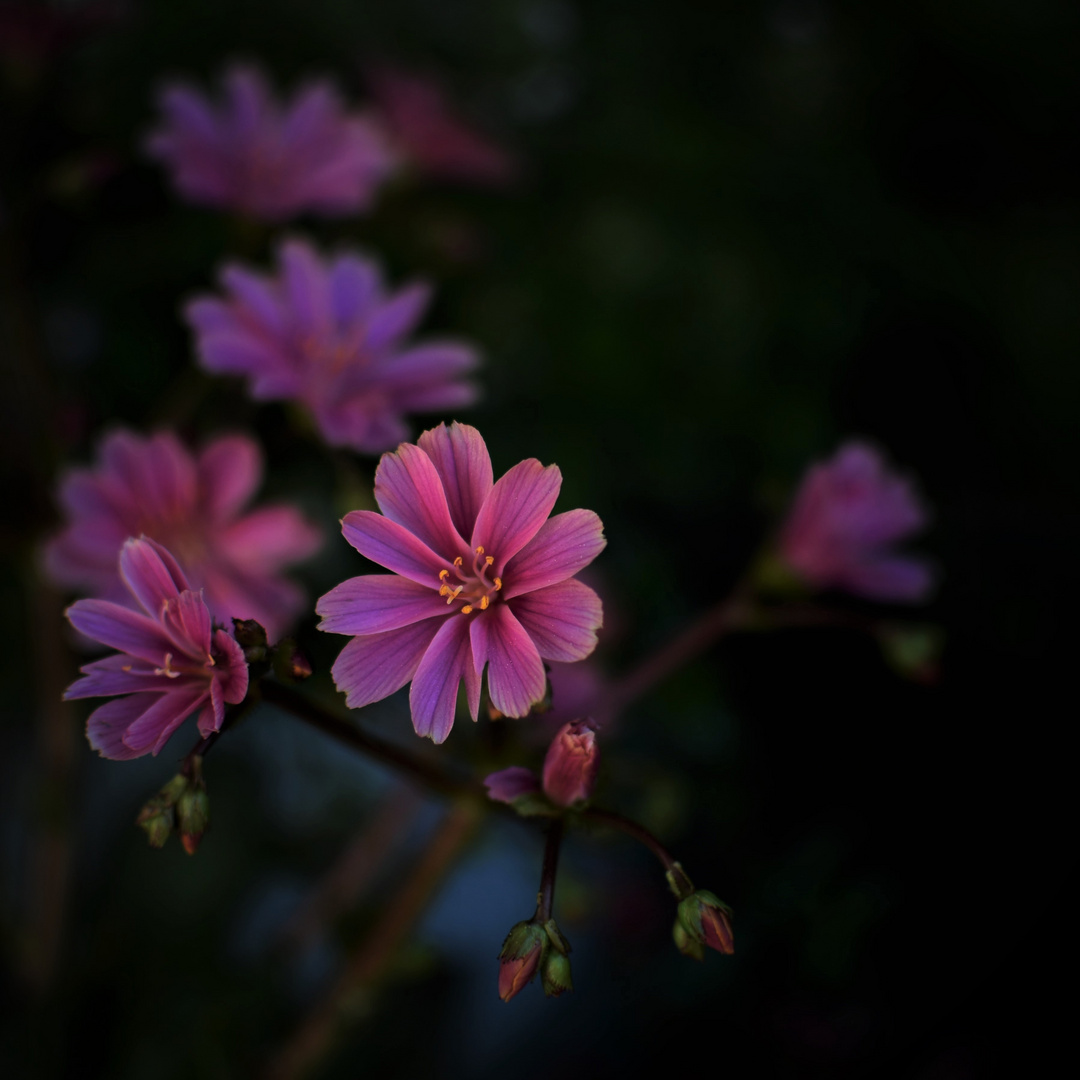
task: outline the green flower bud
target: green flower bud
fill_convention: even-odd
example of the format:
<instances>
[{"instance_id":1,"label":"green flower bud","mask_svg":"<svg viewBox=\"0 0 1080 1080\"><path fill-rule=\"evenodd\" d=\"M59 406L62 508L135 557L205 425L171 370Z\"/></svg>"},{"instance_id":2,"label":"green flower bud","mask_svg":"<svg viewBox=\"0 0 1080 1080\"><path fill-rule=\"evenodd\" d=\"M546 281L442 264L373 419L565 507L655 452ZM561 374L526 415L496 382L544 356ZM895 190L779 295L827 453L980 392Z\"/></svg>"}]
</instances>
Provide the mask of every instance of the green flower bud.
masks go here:
<instances>
[{"instance_id":1,"label":"green flower bud","mask_svg":"<svg viewBox=\"0 0 1080 1080\"><path fill-rule=\"evenodd\" d=\"M555 949L550 949L544 959L542 970L542 983L544 991L547 996L556 997L565 992L573 989L570 962L567 956Z\"/></svg>"}]
</instances>

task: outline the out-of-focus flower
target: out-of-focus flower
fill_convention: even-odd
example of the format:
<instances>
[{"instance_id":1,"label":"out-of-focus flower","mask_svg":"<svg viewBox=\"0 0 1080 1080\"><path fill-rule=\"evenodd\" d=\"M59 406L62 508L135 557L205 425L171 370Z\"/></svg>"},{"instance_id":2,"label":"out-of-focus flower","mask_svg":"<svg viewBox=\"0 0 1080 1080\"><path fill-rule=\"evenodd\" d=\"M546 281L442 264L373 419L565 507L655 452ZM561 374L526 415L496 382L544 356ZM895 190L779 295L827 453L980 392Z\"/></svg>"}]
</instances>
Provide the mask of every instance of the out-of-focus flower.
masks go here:
<instances>
[{"instance_id":1,"label":"out-of-focus flower","mask_svg":"<svg viewBox=\"0 0 1080 1080\"><path fill-rule=\"evenodd\" d=\"M555 736L548 750L543 767L543 790L553 802L564 807L589 798L595 785L597 771L599 767L599 751L596 741L595 730L589 720L579 720L564 725Z\"/></svg>"},{"instance_id":2,"label":"out-of-focus flower","mask_svg":"<svg viewBox=\"0 0 1080 1080\"><path fill-rule=\"evenodd\" d=\"M512 157L495 143L478 132L457 114L439 84L430 78L386 65L378 65L369 72L369 81L386 129L401 157L426 175L438 179L491 186L505 185L516 177L517 167Z\"/></svg>"},{"instance_id":3,"label":"out-of-focus flower","mask_svg":"<svg viewBox=\"0 0 1080 1080\"><path fill-rule=\"evenodd\" d=\"M322 535L291 506L265 506L245 514L241 512L262 479L262 458L257 442L240 435L217 438L194 457L171 432L146 437L119 430L103 439L96 467L72 469L62 480L58 496L69 523L45 548L45 565L56 582L125 603L128 595L117 574L117 558L126 537L145 535L176 552L196 588L203 588L212 615L224 623L233 617L256 619L275 640L306 604L302 589L280 576L284 567L309 556L321 545Z\"/></svg>"},{"instance_id":4,"label":"out-of-focus flower","mask_svg":"<svg viewBox=\"0 0 1080 1080\"><path fill-rule=\"evenodd\" d=\"M876 600L917 602L925 598L933 585L932 572L924 559L894 553L891 546L924 528L928 516L910 481L891 472L878 451L862 442L844 444L830 460L811 467L804 478L779 538L779 553L784 562L807 583L817 588L839 588Z\"/></svg>"},{"instance_id":5,"label":"out-of-focus flower","mask_svg":"<svg viewBox=\"0 0 1080 1080\"><path fill-rule=\"evenodd\" d=\"M516 799L540 792L540 783L535 773L530 769L519 766L512 766L488 775L484 781L489 796L492 800L512 804Z\"/></svg>"},{"instance_id":6,"label":"out-of-focus flower","mask_svg":"<svg viewBox=\"0 0 1080 1080\"><path fill-rule=\"evenodd\" d=\"M317 605L323 631L354 635L334 665L333 676L353 709L385 697L412 680L410 704L416 732L442 743L452 727L459 684L464 681L469 711L476 720L485 665L491 702L505 716L523 717L546 693L543 659L577 661L592 652L603 615L598 595L573 577L599 554L605 545L600 518L590 510L576 509L549 518L561 486L561 472L532 458L517 464L495 483L485 442L475 428L456 423L424 432L417 441L382 457L375 479L375 497L383 513L352 511L342 520L344 537L363 555L395 573L351 578L321 598Z\"/></svg>"},{"instance_id":7,"label":"out-of-focus flower","mask_svg":"<svg viewBox=\"0 0 1080 1080\"><path fill-rule=\"evenodd\" d=\"M230 298L199 297L186 306L186 317L196 333L198 354L204 367L211 372L249 376L252 395L258 400L293 399L305 404L328 443L374 454L393 447L409 435L404 413L451 409L472 403L478 391L462 377L479 362L473 347L441 340L415 345L405 342L423 315L430 298L429 287L415 282L395 292L386 291L376 262L348 252L324 262L307 242L291 239L279 249L280 274L270 279L233 264L225 266L220 278Z\"/></svg>"},{"instance_id":8,"label":"out-of-focus flower","mask_svg":"<svg viewBox=\"0 0 1080 1080\"><path fill-rule=\"evenodd\" d=\"M279 222L307 212L333 217L367 210L377 189L396 164L379 128L372 120L347 112L333 85L326 79L305 84L287 105L275 101L263 73L253 67L233 64L223 75L225 101L219 107L187 82L168 82L158 94L163 121L147 138L146 150L171 170L174 185L183 197L196 203L232 210L267 222Z\"/></svg>"},{"instance_id":9,"label":"out-of-focus flower","mask_svg":"<svg viewBox=\"0 0 1080 1080\"><path fill-rule=\"evenodd\" d=\"M546 931L534 922L519 922L511 930L505 940L499 955L500 964L498 985L500 998L507 1002L524 988L534 977L544 955L548 950L548 941Z\"/></svg>"},{"instance_id":10,"label":"out-of-focus flower","mask_svg":"<svg viewBox=\"0 0 1080 1080\"><path fill-rule=\"evenodd\" d=\"M221 728L225 704L242 702L248 689L248 668L241 648L224 629L213 629L210 612L198 591L193 591L175 559L164 547L146 538L127 540L119 555L120 576L142 611L104 600L79 600L66 611L71 624L82 634L120 652L82 667L83 676L67 689L64 698L116 697L91 713L86 732L91 745L104 757L123 761L151 752L156 755L183 720L198 709L198 728L203 737Z\"/></svg>"}]
</instances>

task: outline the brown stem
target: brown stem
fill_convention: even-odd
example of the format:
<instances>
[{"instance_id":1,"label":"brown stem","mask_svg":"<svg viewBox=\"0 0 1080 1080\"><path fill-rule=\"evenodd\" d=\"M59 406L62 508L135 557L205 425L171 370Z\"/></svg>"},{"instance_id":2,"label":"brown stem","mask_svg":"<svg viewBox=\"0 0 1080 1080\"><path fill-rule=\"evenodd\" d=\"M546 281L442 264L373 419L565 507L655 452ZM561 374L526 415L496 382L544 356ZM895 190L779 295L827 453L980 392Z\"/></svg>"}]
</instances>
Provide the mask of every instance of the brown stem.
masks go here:
<instances>
[{"instance_id":1,"label":"brown stem","mask_svg":"<svg viewBox=\"0 0 1080 1080\"><path fill-rule=\"evenodd\" d=\"M378 920L348 963L332 989L300 1025L293 1035L274 1056L265 1073L266 1080L297 1080L310 1074L329 1052L351 1017L364 1008L365 1000L390 965L401 943L426 907L432 895L473 833L479 821L478 809L470 803L457 803L447 813L396 896L386 904Z\"/></svg>"},{"instance_id":2,"label":"brown stem","mask_svg":"<svg viewBox=\"0 0 1080 1080\"><path fill-rule=\"evenodd\" d=\"M597 809L588 809L581 814L584 820L607 826L623 832L635 839L649 849L662 863L666 873L678 865L674 857L648 829L634 821L616 813Z\"/></svg>"},{"instance_id":3,"label":"brown stem","mask_svg":"<svg viewBox=\"0 0 1080 1080\"><path fill-rule=\"evenodd\" d=\"M563 834L563 819L559 817L552 820L547 829L540 888L538 893L537 908L535 919L541 924L546 923L552 916L554 894L560 847Z\"/></svg>"}]
</instances>

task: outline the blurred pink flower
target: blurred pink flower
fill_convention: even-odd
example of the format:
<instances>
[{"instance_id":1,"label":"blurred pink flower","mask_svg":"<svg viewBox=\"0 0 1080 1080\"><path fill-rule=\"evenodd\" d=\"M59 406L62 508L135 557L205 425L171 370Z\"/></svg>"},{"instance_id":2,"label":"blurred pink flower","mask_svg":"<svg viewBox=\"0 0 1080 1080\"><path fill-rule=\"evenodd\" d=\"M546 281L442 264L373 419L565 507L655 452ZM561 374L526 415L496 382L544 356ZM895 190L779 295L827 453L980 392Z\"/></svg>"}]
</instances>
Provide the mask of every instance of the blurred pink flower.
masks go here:
<instances>
[{"instance_id":1,"label":"blurred pink flower","mask_svg":"<svg viewBox=\"0 0 1080 1080\"><path fill-rule=\"evenodd\" d=\"M506 151L471 127L455 111L438 83L427 77L386 65L378 65L369 72L369 81L386 129L401 157L426 175L439 179L492 186L505 185L516 177L517 170L514 160Z\"/></svg>"},{"instance_id":2,"label":"blurred pink flower","mask_svg":"<svg viewBox=\"0 0 1080 1080\"><path fill-rule=\"evenodd\" d=\"M818 588L839 588L874 599L916 602L924 599L932 587L933 577L926 560L893 553L891 546L924 528L928 514L909 480L890 472L879 451L861 442L849 442L841 447L831 460L812 466L805 475L779 538L779 552L784 561L806 582Z\"/></svg>"},{"instance_id":3,"label":"blurred pink flower","mask_svg":"<svg viewBox=\"0 0 1080 1080\"><path fill-rule=\"evenodd\" d=\"M198 728L203 737L221 728L225 703L236 704L246 697L249 675L243 651L226 630L212 628L210 613L200 593L192 591L180 567L167 549L145 538L126 540L119 554L119 575L142 612L104 600L79 600L66 611L71 624L84 635L120 652L82 667L83 675L64 694L65 700L122 695L96 709L89 717L86 734L93 748L106 758L125 760L160 751L170 736L188 716L199 709Z\"/></svg>"},{"instance_id":4,"label":"blurred pink flower","mask_svg":"<svg viewBox=\"0 0 1080 1080\"><path fill-rule=\"evenodd\" d=\"M205 369L217 373L249 376L252 395L259 400L296 399L308 408L327 442L371 454L392 448L410 435L404 412L448 410L475 400L477 389L462 376L479 362L473 347L445 340L411 345L405 340L420 320L430 299L429 287L415 282L391 294L385 289L377 263L350 252L324 261L309 244L295 239L282 244L279 253L280 272L276 278L266 278L234 264L225 265L220 277L229 298L198 297L186 306L186 318L196 333L198 354Z\"/></svg>"},{"instance_id":5,"label":"blurred pink flower","mask_svg":"<svg viewBox=\"0 0 1080 1080\"><path fill-rule=\"evenodd\" d=\"M170 169L176 189L191 202L237 211L263 221L280 222L306 212L335 217L366 210L396 163L377 124L359 115L347 113L333 85L325 80L306 83L287 105L276 102L262 73L254 67L236 64L228 68L223 77L225 100L219 107L187 82L166 83L159 95L163 123L147 136L146 151Z\"/></svg>"},{"instance_id":6,"label":"blurred pink flower","mask_svg":"<svg viewBox=\"0 0 1080 1080\"><path fill-rule=\"evenodd\" d=\"M477 718L482 674L486 665L490 700L503 715L522 717L545 695L544 660L579 661L593 650L602 620L602 606L596 593L573 577L606 546L599 517L583 508L549 517L561 487L561 472L532 458L517 464L495 483L485 442L475 428L456 423L422 433L417 445L405 444L382 458L375 477L375 496L383 514L354 510L343 519L344 537L363 555L395 573L350 578L317 601L323 631L354 635L332 668L336 683L354 709L385 697L412 680L410 703L416 732L442 743L452 727L459 683L464 681L470 713Z\"/></svg>"},{"instance_id":7,"label":"blurred pink flower","mask_svg":"<svg viewBox=\"0 0 1080 1080\"><path fill-rule=\"evenodd\" d=\"M69 522L45 549L45 566L56 582L122 602L127 597L117 572L117 556L127 537L145 535L170 548L183 560L195 588L203 588L213 616L223 622L233 617L255 619L263 625L272 641L277 639L305 606L306 598L301 588L279 576L284 568L313 554L322 543L322 535L291 506L271 505L243 514L243 509L262 480L262 457L257 443L244 435L219 437L194 457L170 431L146 437L119 430L102 440L96 467L71 469L60 482L59 499Z\"/></svg>"}]
</instances>

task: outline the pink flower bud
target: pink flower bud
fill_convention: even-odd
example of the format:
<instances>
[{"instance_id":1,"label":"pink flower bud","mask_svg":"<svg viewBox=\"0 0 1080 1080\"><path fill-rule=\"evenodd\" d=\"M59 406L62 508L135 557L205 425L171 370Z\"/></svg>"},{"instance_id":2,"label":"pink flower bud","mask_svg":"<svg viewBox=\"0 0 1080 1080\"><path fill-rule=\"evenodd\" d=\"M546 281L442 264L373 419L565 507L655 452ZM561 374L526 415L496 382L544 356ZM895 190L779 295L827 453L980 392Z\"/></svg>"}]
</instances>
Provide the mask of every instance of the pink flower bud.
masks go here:
<instances>
[{"instance_id":1,"label":"pink flower bud","mask_svg":"<svg viewBox=\"0 0 1080 1080\"><path fill-rule=\"evenodd\" d=\"M532 980L547 949L547 937L544 930L533 922L522 922L515 925L507 936L499 955L500 964L498 986L499 997L507 1002L518 993Z\"/></svg>"},{"instance_id":2,"label":"pink flower bud","mask_svg":"<svg viewBox=\"0 0 1080 1080\"><path fill-rule=\"evenodd\" d=\"M546 755L543 770L543 790L552 801L562 806L569 806L578 801L587 799L592 794L599 763L599 752L595 736L595 731L590 720L579 720L564 725L555 736Z\"/></svg>"}]
</instances>

